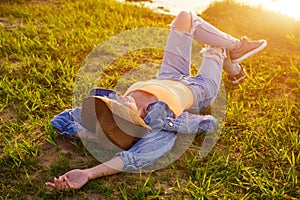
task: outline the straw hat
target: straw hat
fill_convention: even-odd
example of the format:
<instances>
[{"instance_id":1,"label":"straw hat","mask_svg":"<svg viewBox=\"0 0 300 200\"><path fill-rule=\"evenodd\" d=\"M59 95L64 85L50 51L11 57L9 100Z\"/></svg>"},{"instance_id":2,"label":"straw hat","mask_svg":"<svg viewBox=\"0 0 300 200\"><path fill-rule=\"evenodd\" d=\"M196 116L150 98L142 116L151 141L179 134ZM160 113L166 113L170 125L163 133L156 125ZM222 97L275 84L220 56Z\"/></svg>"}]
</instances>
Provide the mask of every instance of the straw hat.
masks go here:
<instances>
[{"instance_id":1,"label":"straw hat","mask_svg":"<svg viewBox=\"0 0 300 200\"><path fill-rule=\"evenodd\" d=\"M124 150L128 149L137 141L141 138L145 136L146 132L151 129L138 114L120 103L114 100L104 97L96 96L92 96L83 99L82 109L81 114L82 123L86 128L92 132L95 132L97 139L103 138L103 133L114 144L120 148ZM97 122L100 125L96 126Z\"/></svg>"}]
</instances>

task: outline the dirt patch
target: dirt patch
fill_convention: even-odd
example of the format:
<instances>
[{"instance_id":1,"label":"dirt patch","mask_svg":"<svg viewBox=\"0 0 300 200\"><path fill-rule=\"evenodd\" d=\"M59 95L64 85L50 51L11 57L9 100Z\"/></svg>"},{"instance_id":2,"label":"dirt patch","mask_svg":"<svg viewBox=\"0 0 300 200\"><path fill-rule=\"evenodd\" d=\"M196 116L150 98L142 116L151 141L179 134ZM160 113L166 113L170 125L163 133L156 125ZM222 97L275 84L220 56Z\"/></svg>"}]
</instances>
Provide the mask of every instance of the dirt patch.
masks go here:
<instances>
[{"instance_id":1,"label":"dirt patch","mask_svg":"<svg viewBox=\"0 0 300 200\"><path fill-rule=\"evenodd\" d=\"M154 188L161 191L162 195L166 197L171 197L176 190L177 184L177 179L181 179L181 187L184 187L188 184L180 178L185 176L182 171L167 168L156 171L147 173L122 173L111 176L104 177L90 182L89 184L103 184L103 187L114 188L110 195L117 198L122 195L119 187L125 182L127 191L135 190L140 185L144 185L146 180L151 176L151 182L155 184ZM53 170L53 164L57 164L59 156L70 160L70 166L72 169L77 168L87 168L99 164L92 156L82 155L82 152L77 145L80 142L75 142L60 136L55 141L57 146L53 145L48 142L44 142L40 147L40 154L38 158L38 162L39 169L32 174L30 176L34 182L42 184L47 181L50 181L54 178L49 176L49 170ZM92 189L88 189L88 199L98 199L105 198L105 194L103 194L97 190ZM46 193L50 195L55 194L54 190L50 188L46 188ZM62 175L57 173L56 177ZM73 199L82 199L81 197L75 198ZM86 190L85 186L82 190ZM70 169L66 169L66 172Z\"/></svg>"},{"instance_id":2,"label":"dirt patch","mask_svg":"<svg viewBox=\"0 0 300 200\"><path fill-rule=\"evenodd\" d=\"M8 25L9 24L9 20L6 18L0 18L0 25L3 27Z\"/></svg>"},{"instance_id":3,"label":"dirt patch","mask_svg":"<svg viewBox=\"0 0 300 200\"><path fill-rule=\"evenodd\" d=\"M12 21L6 18L0 18L0 27L3 27L10 31L16 28L22 27L21 26L21 24L18 20L14 20Z\"/></svg>"},{"instance_id":4,"label":"dirt patch","mask_svg":"<svg viewBox=\"0 0 300 200\"><path fill-rule=\"evenodd\" d=\"M46 142L40 146L40 155L38 158L38 164L44 169L51 169L51 165L57 162L60 157L67 158L65 159L70 159L70 166L76 168L81 168L88 167L90 163L91 158L81 155L76 146L77 145L81 146L80 141L73 141L62 137L58 137L56 141L57 146L53 145L48 142Z\"/></svg>"},{"instance_id":5,"label":"dirt patch","mask_svg":"<svg viewBox=\"0 0 300 200\"><path fill-rule=\"evenodd\" d=\"M12 119L13 117L14 119L16 115L15 111L12 110L8 108L4 109L0 112L0 122Z\"/></svg>"}]
</instances>

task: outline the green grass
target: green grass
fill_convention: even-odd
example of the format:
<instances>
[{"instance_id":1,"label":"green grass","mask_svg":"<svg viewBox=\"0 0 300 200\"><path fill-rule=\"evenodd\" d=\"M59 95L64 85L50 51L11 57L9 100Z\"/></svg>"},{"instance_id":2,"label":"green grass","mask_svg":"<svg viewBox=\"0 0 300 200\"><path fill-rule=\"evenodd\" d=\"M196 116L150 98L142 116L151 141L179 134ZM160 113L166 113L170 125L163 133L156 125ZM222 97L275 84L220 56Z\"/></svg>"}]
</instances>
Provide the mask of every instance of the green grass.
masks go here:
<instances>
[{"instance_id":1,"label":"green grass","mask_svg":"<svg viewBox=\"0 0 300 200\"><path fill-rule=\"evenodd\" d=\"M111 0L67 1L47 1L15 1L0 4L0 18L8 19L8 23L0 27L0 136L0 175L1 185L0 189L1 199L296 199L300 198L299 168L300 164L300 142L299 138L300 120L299 100L300 96L300 48L299 33L300 23L276 14L227 2L214 4L203 13L202 17L223 30L237 37L247 35L252 38L266 38L269 46L262 52L242 62L248 72L248 79L237 90L227 90L227 112L225 124L220 138L214 150L204 159L199 158L193 148L177 161L164 169L146 174L130 174L124 173L91 181L80 190L71 192L57 192L45 187L45 182L71 169L90 167L99 163L85 150L80 141L71 142L65 138L58 136L48 124L53 116L65 109L72 107L72 94L76 75L85 58L99 43L121 32L142 27L156 27L167 28L173 17L155 14L148 10L118 3ZM127 70L142 63L154 62L159 63L162 56L162 51L147 50L126 55L115 62L106 71L99 86L114 87L119 77ZM194 145L200 145L201 141L197 138Z\"/></svg>"}]
</instances>

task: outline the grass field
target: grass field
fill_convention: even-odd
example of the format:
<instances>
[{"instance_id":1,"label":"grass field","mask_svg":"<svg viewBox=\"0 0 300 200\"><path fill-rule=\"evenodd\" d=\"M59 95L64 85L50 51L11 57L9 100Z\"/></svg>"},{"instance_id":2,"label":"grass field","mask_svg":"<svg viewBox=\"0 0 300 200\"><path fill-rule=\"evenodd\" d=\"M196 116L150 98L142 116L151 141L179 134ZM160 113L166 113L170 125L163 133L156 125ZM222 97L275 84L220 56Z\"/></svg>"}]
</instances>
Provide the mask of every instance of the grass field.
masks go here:
<instances>
[{"instance_id":1,"label":"grass field","mask_svg":"<svg viewBox=\"0 0 300 200\"><path fill-rule=\"evenodd\" d=\"M91 181L80 190L68 192L58 192L45 187L45 183L73 168L82 168L94 166L99 163L85 149L80 141L71 141L56 134L49 124L53 116L64 110L72 107L72 93L77 72L85 58L99 43L123 31L144 27L154 27L167 28L173 17L154 13L149 10L119 3L111 0L54 0L36 1L16 0L0 3L0 121L0 199L286 199L291 200L300 199L300 141L299 137L300 121L300 109L299 105L300 93L300 23L288 18L256 8L241 6L231 2L217 3L208 8L202 15L204 19L223 30L237 37L246 35L252 38L264 38L268 40L268 47L260 53L242 62L248 73L248 79L236 90L227 90L227 105L225 125L220 138L213 151L205 159L200 159L197 153L191 151L166 168L149 173L135 174L124 173ZM140 63L150 60L160 61L162 53L149 50L142 57L141 53L130 55L130 63L122 59L113 67L121 69L108 71L105 79L99 85L112 88L124 71L128 70ZM195 145L202 143L197 139Z\"/></svg>"}]
</instances>

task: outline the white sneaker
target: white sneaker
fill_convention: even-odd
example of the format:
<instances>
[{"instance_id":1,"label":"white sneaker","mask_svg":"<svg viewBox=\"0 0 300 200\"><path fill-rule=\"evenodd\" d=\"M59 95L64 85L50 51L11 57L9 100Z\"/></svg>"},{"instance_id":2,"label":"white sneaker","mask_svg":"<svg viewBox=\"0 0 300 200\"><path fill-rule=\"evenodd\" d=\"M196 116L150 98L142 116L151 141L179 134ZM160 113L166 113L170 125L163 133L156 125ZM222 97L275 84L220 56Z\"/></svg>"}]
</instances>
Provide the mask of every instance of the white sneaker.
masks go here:
<instances>
[{"instance_id":1,"label":"white sneaker","mask_svg":"<svg viewBox=\"0 0 300 200\"><path fill-rule=\"evenodd\" d=\"M239 49L231 50L230 53L229 51L232 62L237 63L260 51L266 47L267 45L267 41L265 40L258 40L252 41L247 38L245 36L241 38L242 44L242 45Z\"/></svg>"}]
</instances>

